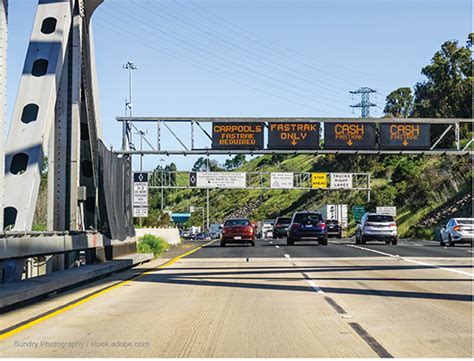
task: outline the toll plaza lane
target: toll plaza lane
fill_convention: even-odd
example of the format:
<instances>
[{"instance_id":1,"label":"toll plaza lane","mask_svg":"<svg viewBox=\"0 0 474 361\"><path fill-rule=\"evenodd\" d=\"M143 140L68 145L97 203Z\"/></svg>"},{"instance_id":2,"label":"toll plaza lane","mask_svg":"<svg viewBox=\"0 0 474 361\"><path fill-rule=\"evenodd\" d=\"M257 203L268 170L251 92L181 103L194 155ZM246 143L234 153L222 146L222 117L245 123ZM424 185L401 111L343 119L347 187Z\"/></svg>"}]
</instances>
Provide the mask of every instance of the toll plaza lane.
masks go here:
<instances>
[{"instance_id":1,"label":"toll plaza lane","mask_svg":"<svg viewBox=\"0 0 474 361\"><path fill-rule=\"evenodd\" d=\"M328 247L304 244L288 247L285 240L258 240L256 247L238 246L221 247L215 242L162 269L157 269L49 318L30 324L8 338L0 338L2 356L141 357L472 357L472 309L473 263L467 247L443 248L428 242L420 242L421 246L402 241L398 246L366 245L356 249L351 240L332 240ZM57 305L53 299L1 315L11 326ZM87 287L62 297L64 303L89 291ZM109 278L89 287L101 288L101 284L113 283ZM116 281L120 274L110 277Z\"/></svg>"}]
</instances>

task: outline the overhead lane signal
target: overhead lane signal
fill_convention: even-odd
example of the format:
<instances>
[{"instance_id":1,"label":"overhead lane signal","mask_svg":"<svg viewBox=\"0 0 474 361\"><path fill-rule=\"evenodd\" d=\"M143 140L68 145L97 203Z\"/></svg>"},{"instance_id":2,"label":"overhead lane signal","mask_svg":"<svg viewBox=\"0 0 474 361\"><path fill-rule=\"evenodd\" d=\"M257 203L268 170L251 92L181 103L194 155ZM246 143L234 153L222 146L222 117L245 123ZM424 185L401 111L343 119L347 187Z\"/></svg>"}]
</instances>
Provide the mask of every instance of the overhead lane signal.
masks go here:
<instances>
[{"instance_id":1,"label":"overhead lane signal","mask_svg":"<svg viewBox=\"0 0 474 361\"><path fill-rule=\"evenodd\" d=\"M222 123L214 122L212 128L212 149L239 150L239 149L246 150L256 150L264 148L263 134L264 134L264 123L245 123L241 122L237 123L228 123L224 122Z\"/></svg>"},{"instance_id":2,"label":"overhead lane signal","mask_svg":"<svg viewBox=\"0 0 474 361\"><path fill-rule=\"evenodd\" d=\"M300 123L288 122L268 123L268 149L281 150L293 149L297 150L304 149L319 149L319 123L315 122Z\"/></svg>"},{"instance_id":3,"label":"overhead lane signal","mask_svg":"<svg viewBox=\"0 0 474 361\"><path fill-rule=\"evenodd\" d=\"M376 125L373 123L350 123L343 122L339 123L324 123L324 149L374 149L376 146Z\"/></svg>"},{"instance_id":4,"label":"overhead lane signal","mask_svg":"<svg viewBox=\"0 0 474 361\"><path fill-rule=\"evenodd\" d=\"M403 123L382 123L380 126L380 135L379 140L381 149L408 149L412 150L417 149L429 149L431 146L431 124Z\"/></svg>"}]
</instances>

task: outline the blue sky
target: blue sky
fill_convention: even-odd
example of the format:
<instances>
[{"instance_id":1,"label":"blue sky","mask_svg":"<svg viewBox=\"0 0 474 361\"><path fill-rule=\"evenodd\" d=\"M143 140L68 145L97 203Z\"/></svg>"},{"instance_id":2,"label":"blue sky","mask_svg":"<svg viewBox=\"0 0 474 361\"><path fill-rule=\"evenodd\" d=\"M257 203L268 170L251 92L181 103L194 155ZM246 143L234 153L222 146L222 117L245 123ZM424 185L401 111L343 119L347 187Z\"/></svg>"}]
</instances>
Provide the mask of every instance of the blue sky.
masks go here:
<instances>
[{"instance_id":1,"label":"blue sky","mask_svg":"<svg viewBox=\"0 0 474 361\"><path fill-rule=\"evenodd\" d=\"M105 144L119 148L121 143L121 128L114 118L124 113L124 102L128 95L127 73L121 66L131 59L139 68L134 72L133 115L160 116L354 116L349 105L359 101L348 93L361 86L371 87L379 91L372 99L379 107L372 109L372 116L381 116L386 94L401 86L412 86L423 78L420 72L445 40L458 39L463 45L472 27L472 9L470 0L277 0L215 1L201 0L182 1L134 0L106 0L94 14L96 50L101 112ZM12 111L37 1L29 0L10 1L9 17L8 119ZM182 169L191 167L196 158L190 157L165 158L165 162L174 161ZM179 144L164 130L162 148L179 149ZM144 160L145 169L152 169L162 157L149 157ZM175 130L187 140L190 132L184 126ZM153 143L156 136L155 128L149 128L148 136ZM200 134L197 145L204 145L204 136Z\"/></svg>"}]
</instances>

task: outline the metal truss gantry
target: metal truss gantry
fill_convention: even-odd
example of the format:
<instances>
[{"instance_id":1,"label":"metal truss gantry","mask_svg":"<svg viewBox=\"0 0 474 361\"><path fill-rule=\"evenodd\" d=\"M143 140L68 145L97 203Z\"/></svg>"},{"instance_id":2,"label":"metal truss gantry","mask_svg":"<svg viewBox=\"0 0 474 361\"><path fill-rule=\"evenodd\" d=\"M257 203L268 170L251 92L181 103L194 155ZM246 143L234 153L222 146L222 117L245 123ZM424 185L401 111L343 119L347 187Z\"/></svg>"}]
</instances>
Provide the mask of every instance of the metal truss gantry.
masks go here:
<instances>
[{"instance_id":1,"label":"metal truss gantry","mask_svg":"<svg viewBox=\"0 0 474 361\"><path fill-rule=\"evenodd\" d=\"M101 137L101 129L97 105L97 86L91 17L93 12L104 0L39 0L19 87L5 150L5 174L4 229L14 231L31 231L36 206L45 154L48 153L48 229L52 231L83 230L95 227L97 216L97 142Z\"/></svg>"},{"instance_id":2,"label":"metal truss gantry","mask_svg":"<svg viewBox=\"0 0 474 361\"><path fill-rule=\"evenodd\" d=\"M469 123L472 130L473 119L437 118L332 118L310 117L287 117L283 118L269 117L135 117L116 117L117 121L126 123L139 130L140 126L152 125L147 129L149 135L145 139L146 145L144 149L129 149L113 150L117 154L140 155L184 155L221 155L244 154L253 155L276 154L400 154L473 156L474 152L471 149L472 139L461 149L460 124ZM239 149L227 150L212 149L212 136L211 131L206 125L214 122L225 123L263 123L267 125L274 122L297 123L305 122L312 123L356 123L360 122L377 124L386 123L394 123L401 124L405 123L428 124L444 126L444 131L433 143L430 149L422 150L399 150L377 149L357 150L343 149L339 150L333 149L317 149L313 150L303 149L276 150L270 149L248 150ZM452 148L448 149L439 148L440 143L450 132L454 133L455 141ZM174 149L164 149L162 143L164 138L174 139L178 147ZM201 132L207 143L203 146L197 146L197 132ZM187 127L188 136L182 136L183 132L178 135L178 129L183 131L183 125ZM124 140L131 135L123 134Z\"/></svg>"}]
</instances>

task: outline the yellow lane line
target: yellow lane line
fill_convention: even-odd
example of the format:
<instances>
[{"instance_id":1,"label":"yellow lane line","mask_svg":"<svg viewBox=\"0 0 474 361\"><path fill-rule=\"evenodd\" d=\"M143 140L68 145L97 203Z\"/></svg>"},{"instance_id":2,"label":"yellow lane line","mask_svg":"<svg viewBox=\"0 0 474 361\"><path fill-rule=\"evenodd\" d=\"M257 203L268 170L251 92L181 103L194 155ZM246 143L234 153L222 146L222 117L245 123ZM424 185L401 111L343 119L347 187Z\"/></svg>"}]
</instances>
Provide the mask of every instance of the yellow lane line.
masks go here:
<instances>
[{"instance_id":1,"label":"yellow lane line","mask_svg":"<svg viewBox=\"0 0 474 361\"><path fill-rule=\"evenodd\" d=\"M72 303L62 308L26 323L20 326L0 335L0 341L8 338L14 335L32 327L49 319L65 312L72 309L100 296L137 279L153 272L158 269L162 269L170 266L175 263L179 260L201 249L206 246L211 244L216 241L212 241L205 244L185 253L174 258L167 262L148 271L142 273L132 278L118 283L102 290L87 297Z\"/></svg>"}]
</instances>

